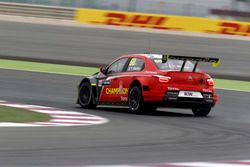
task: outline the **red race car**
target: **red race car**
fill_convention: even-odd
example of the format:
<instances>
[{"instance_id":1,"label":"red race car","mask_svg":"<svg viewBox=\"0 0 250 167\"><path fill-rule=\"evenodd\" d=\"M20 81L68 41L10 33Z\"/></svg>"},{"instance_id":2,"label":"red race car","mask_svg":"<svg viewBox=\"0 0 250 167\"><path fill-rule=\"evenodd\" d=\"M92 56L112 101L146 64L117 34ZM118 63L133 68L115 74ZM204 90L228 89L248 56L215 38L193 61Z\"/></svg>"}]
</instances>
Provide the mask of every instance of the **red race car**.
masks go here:
<instances>
[{"instance_id":1,"label":"red race car","mask_svg":"<svg viewBox=\"0 0 250 167\"><path fill-rule=\"evenodd\" d=\"M78 88L79 90L77 102L84 108L91 108L96 107L96 105L127 105L131 111L136 112L152 111L159 107L185 108L192 109L194 116L207 116L216 103L218 98L215 92L213 79L207 74L201 71L197 68L198 62L209 62L216 66L221 62L218 58L190 57L170 55L148 54L135 54L120 57L106 67L101 67L100 72L97 73L89 77L83 78Z\"/></svg>"}]
</instances>

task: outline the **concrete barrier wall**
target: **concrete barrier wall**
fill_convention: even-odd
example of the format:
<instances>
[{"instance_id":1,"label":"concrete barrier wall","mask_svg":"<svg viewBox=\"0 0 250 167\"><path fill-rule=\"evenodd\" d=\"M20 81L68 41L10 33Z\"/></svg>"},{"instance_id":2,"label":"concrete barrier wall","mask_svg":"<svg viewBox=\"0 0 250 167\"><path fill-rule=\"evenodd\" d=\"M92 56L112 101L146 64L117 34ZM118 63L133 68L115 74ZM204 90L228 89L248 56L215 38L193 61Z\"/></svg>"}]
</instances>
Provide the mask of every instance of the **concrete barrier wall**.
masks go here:
<instances>
[{"instance_id":1,"label":"concrete barrier wall","mask_svg":"<svg viewBox=\"0 0 250 167\"><path fill-rule=\"evenodd\" d=\"M231 9L232 4L231 0L211 0L204 3L204 0L1 0L1 2L10 2L21 3L32 4L43 5L58 6L71 7L84 8L103 9L107 10L126 11L132 11L150 13L156 13L176 15L185 15L192 16L207 17L211 17L211 9L222 9L226 6ZM238 9L241 11L246 11L247 5L245 7ZM232 17L227 19L233 19ZM234 4L234 9L236 6Z\"/></svg>"},{"instance_id":2,"label":"concrete barrier wall","mask_svg":"<svg viewBox=\"0 0 250 167\"><path fill-rule=\"evenodd\" d=\"M50 6L38 5L33 5L18 3L12 3L0 2L0 14L7 15L27 16L30 17L50 18L54 19L73 20L75 15L75 8L55 7Z\"/></svg>"}]
</instances>

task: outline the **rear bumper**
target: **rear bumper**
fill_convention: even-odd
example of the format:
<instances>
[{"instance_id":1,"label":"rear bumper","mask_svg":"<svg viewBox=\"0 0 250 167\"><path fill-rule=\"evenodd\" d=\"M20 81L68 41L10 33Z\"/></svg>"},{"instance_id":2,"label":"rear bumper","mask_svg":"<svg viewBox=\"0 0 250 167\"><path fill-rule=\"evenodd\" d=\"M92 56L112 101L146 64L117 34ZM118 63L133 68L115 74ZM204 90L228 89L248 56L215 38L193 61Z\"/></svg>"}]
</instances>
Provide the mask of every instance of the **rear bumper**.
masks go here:
<instances>
[{"instance_id":1,"label":"rear bumper","mask_svg":"<svg viewBox=\"0 0 250 167\"><path fill-rule=\"evenodd\" d=\"M190 109L195 108L201 108L214 107L216 103L217 99L217 96L212 94L213 93L202 93L203 98L190 98L178 97L179 92L177 91L168 91L170 92L166 92L161 102L151 102L156 104L154 105L165 107L182 108L186 108Z\"/></svg>"}]
</instances>

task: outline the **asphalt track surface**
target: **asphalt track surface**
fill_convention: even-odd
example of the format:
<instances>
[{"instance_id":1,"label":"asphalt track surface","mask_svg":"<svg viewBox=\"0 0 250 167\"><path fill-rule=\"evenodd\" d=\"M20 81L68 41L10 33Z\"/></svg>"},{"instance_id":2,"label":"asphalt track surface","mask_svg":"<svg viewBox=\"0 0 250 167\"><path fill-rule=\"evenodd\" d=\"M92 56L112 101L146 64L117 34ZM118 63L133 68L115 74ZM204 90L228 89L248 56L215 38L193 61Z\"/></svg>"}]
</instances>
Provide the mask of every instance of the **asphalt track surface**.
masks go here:
<instances>
[{"instance_id":1,"label":"asphalt track surface","mask_svg":"<svg viewBox=\"0 0 250 167\"><path fill-rule=\"evenodd\" d=\"M217 90L220 100L208 118L196 118L192 116L191 111L169 109L146 115L137 115L129 113L122 109L109 109L85 110L80 108L75 104L76 98L76 87L82 77L60 75L56 75L6 70L0 70L0 100L14 101L20 103L42 105L66 109L98 115L111 120L107 124L85 127L11 128L0 128L0 166L73 166L115 164L152 163L167 162L208 161L250 159L250 130L249 93ZM148 35L151 39L152 52L168 52L187 55L193 53L197 56L202 55L206 56L217 55L225 58L224 65L218 68L222 74L231 73L249 75L249 42L197 38L155 34L151 34L95 29L89 29L49 26L4 22L0 22L0 55L16 56L73 62L107 63L113 58L123 54L144 52L148 45Z\"/></svg>"},{"instance_id":2,"label":"asphalt track surface","mask_svg":"<svg viewBox=\"0 0 250 167\"><path fill-rule=\"evenodd\" d=\"M250 41L244 41L224 39L213 39L162 34L154 34L139 32L108 30L91 28L69 27L56 26L8 22L0 21L0 55L15 58L41 59L50 62L54 62L97 66L100 64L109 64L113 59L125 54L138 53L168 53L180 55L195 56L201 56L218 57L222 59L222 65L218 68L212 68L205 65L202 66L205 70L219 77L234 79L240 78L241 79L250 80L250 65L249 55L250 51Z\"/></svg>"},{"instance_id":3,"label":"asphalt track surface","mask_svg":"<svg viewBox=\"0 0 250 167\"><path fill-rule=\"evenodd\" d=\"M197 118L192 116L191 111L185 110L181 111L177 110L168 109L145 115L137 115L129 113L122 109L111 109L103 108L95 110L85 110L80 108L75 104L77 83L81 80L81 77L60 75L53 75L27 72L4 70L0 70L0 76L1 80L0 85L0 99L10 101L14 101L19 103L34 104L56 107L98 115L109 119L111 121L107 124L85 127L25 128L0 128L0 166L74 166L93 165L168 162L207 161L249 159L250 153L250 130L249 93L217 90L220 100L218 104L214 109L209 117L205 118Z\"/></svg>"}]
</instances>

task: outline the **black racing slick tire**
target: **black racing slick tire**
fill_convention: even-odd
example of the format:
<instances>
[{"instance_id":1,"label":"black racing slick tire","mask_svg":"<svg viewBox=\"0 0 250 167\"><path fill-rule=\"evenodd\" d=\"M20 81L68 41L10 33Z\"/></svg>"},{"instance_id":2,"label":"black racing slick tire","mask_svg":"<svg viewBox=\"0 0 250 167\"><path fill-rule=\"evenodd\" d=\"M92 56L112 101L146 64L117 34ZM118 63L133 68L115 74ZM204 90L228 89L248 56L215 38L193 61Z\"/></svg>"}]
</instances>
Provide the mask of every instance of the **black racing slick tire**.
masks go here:
<instances>
[{"instance_id":1,"label":"black racing slick tire","mask_svg":"<svg viewBox=\"0 0 250 167\"><path fill-rule=\"evenodd\" d=\"M135 86L131 87L131 88L129 92L128 99L128 104L130 111L134 112L135 113L141 113L143 112L144 104L142 95L142 91L140 87L138 86Z\"/></svg>"},{"instance_id":2,"label":"black racing slick tire","mask_svg":"<svg viewBox=\"0 0 250 167\"><path fill-rule=\"evenodd\" d=\"M92 102L94 102L93 100L94 96L93 95L92 88L89 82L83 82L80 86L79 88L78 101L81 107L84 108L95 108L96 106L97 105Z\"/></svg>"},{"instance_id":3,"label":"black racing slick tire","mask_svg":"<svg viewBox=\"0 0 250 167\"><path fill-rule=\"evenodd\" d=\"M192 111L194 115L194 116L201 117L205 117L210 113L211 109L211 107L206 107L208 108L198 108L192 109Z\"/></svg>"}]
</instances>

